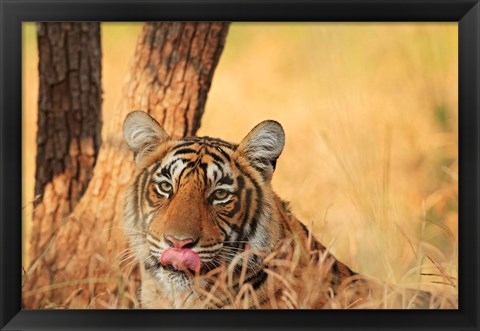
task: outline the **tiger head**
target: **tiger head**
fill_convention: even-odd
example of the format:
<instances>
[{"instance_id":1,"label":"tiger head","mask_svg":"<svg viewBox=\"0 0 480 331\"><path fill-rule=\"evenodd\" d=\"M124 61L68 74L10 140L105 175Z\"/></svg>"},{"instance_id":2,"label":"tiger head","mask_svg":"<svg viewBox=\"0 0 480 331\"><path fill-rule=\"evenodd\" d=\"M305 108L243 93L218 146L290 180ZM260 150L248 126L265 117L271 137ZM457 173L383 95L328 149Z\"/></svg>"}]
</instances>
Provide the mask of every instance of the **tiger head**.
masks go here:
<instances>
[{"instance_id":1,"label":"tiger head","mask_svg":"<svg viewBox=\"0 0 480 331\"><path fill-rule=\"evenodd\" d=\"M274 194L270 183L277 159L280 155L284 146L284 131L278 122L270 120L264 121L254 127L238 146L216 138L204 137L171 138L157 122L145 112L135 110L126 117L123 130L126 143L133 152L136 166L136 173L126 196L125 212L123 226L144 272L171 291L188 290L193 277L207 272L222 265L228 265L237 254L247 248L271 251L281 236L281 226L275 222ZM247 265L252 268L259 264L257 260Z\"/></svg>"}]
</instances>

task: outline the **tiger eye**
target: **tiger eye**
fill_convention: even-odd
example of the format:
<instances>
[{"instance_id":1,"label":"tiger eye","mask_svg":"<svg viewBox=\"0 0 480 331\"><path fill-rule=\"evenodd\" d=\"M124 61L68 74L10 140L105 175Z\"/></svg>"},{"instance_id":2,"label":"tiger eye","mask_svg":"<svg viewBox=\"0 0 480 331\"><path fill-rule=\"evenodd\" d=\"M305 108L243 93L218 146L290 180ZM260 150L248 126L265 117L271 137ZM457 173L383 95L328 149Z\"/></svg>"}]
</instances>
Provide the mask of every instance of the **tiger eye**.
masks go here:
<instances>
[{"instance_id":1,"label":"tiger eye","mask_svg":"<svg viewBox=\"0 0 480 331\"><path fill-rule=\"evenodd\" d=\"M222 189L219 189L215 191L213 195L214 199L219 200L225 199L228 195L229 194L226 190Z\"/></svg>"},{"instance_id":2,"label":"tiger eye","mask_svg":"<svg viewBox=\"0 0 480 331\"><path fill-rule=\"evenodd\" d=\"M165 193L170 193L172 189L172 185L169 183L165 181L162 182L158 184L159 190Z\"/></svg>"}]
</instances>

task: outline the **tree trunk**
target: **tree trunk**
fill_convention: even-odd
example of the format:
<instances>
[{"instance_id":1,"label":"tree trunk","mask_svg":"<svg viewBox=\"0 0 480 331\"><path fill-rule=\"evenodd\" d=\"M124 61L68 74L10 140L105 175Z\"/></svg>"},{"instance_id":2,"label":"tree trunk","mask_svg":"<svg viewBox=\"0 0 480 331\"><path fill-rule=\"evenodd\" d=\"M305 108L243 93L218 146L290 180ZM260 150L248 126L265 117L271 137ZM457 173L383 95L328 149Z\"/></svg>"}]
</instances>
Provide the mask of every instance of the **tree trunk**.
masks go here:
<instances>
[{"instance_id":1,"label":"tree trunk","mask_svg":"<svg viewBox=\"0 0 480 331\"><path fill-rule=\"evenodd\" d=\"M131 256L124 261L119 260L126 248L126 241L119 224L123 211L124 191L134 172L133 158L122 138L122 124L126 114L135 109L143 110L155 117L172 136L179 137L195 134L199 127L212 77L222 51L228 29L228 23L147 23L141 33L122 93L122 97L113 117L106 128L106 140L101 148L92 179L86 192L68 219L57 230L37 269L43 271L30 282L30 287L24 291L24 303L27 308L39 307L47 299L57 305L73 307L100 307L107 308L136 306L135 296L139 277L130 274ZM44 265L53 266L48 270Z\"/></svg>"},{"instance_id":2,"label":"tree trunk","mask_svg":"<svg viewBox=\"0 0 480 331\"><path fill-rule=\"evenodd\" d=\"M33 262L31 270L35 270L35 262L46 248L51 235L61 222L73 209L85 191L92 175L95 162L101 144L101 60L100 27L99 23L37 23L39 57L39 89L37 147L35 182L35 193L30 256ZM50 273L54 267L44 261L40 272ZM42 276L34 272L30 275L36 277Z\"/></svg>"}]
</instances>

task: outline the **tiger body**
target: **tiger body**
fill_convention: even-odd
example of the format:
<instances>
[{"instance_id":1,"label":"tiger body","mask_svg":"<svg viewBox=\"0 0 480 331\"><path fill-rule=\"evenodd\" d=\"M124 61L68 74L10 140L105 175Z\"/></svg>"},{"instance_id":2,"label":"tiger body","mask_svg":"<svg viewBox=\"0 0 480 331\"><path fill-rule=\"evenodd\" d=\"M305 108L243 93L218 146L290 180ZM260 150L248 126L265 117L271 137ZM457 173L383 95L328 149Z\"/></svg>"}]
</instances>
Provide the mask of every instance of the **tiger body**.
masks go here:
<instances>
[{"instance_id":1,"label":"tiger body","mask_svg":"<svg viewBox=\"0 0 480 331\"><path fill-rule=\"evenodd\" d=\"M271 182L276 162L284 146L284 131L278 122L266 121L259 124L237 145L219 139L206 137L170 138L155 120L145 113L137 111L128 115L124 125L125 140L135 155L136 173L126 196L123 226L141 268L141 304L143 308L340 308L361 306L377 292L381 296L386 288L357 274L330 254L309 232L305 226L291 213L287 204L274 193ZM427 306L430 295L413 295L413 306Z\"/></svg>"}]
</instances>

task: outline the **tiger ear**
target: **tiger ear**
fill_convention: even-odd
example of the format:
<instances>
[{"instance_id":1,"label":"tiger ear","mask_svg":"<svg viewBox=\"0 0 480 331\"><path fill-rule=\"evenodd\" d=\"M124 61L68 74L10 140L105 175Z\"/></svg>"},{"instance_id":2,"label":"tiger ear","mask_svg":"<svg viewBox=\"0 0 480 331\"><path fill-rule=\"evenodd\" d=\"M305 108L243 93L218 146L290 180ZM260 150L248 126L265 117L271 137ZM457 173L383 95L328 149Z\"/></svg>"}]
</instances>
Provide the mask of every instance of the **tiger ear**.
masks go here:
<instances>
[{"instance_id":1,"label":"tiger ear","mask_svg":"<svg viewBox=\"0 0 480 331\"><path fill-rule=\"evenodd\" d=\"M155 150L160 144L169 139L168 135L165 131L155 119L145 112L141 111L133 111L126 116L123 126L123 132L125 140L130 149L134 152L135 160L138 161L139 159Z\"/></svg>"},{"instance_id":2,"label":"tiger ear","mask_svg":"<svg viewBox=\"0 0 480 331\"><path fill-rule=\"evenodd\" d=\"M239 145L238 150L244 154L253 164L257 168L262 171L263 174L266 179L270 178L275 168L276 162L284 147L285 141L285 133L280 123L272 120L267 120L260 123L252 129Z\"/></svg>"}]
</instances>

